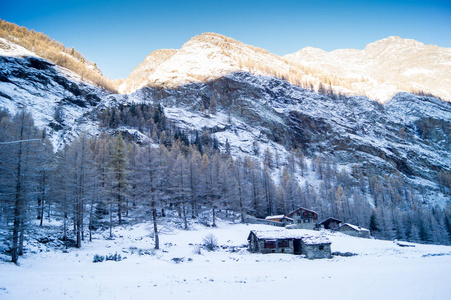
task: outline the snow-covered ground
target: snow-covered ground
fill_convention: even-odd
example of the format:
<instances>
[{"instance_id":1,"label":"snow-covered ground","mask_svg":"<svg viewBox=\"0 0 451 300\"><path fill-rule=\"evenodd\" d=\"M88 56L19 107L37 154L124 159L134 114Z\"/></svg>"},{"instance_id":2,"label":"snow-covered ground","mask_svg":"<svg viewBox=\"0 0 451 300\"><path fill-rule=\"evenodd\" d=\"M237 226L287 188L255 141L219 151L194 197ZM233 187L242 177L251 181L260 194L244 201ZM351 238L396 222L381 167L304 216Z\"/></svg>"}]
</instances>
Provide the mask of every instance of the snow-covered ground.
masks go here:
<instances>
[{"instance_id":1,"label":"snow-covered ground","mask_svg":"<svg viewBox=\"0 0 451 300\"><path fill-rule=\"evenodd\" d=\"M204 299L265 299L277 297L355 299L451 299L451 246L418 245L411 247L401 247L390 241L370 240L351 237L336 233L326 233L332 243L332 251L358 253L351 257L335 256L331 259L309 260L303 257L286 254L251 254L244 249L250 229L274 229L274 227L263 225L228 224L224 222L217 228L209 228L198 225L187 231L163 227L160 241L162 250L153 251L152 230L151 223L115 229L115 240L105 240L99 235L90 243L86 243L82 249L73 249L66 253L53 250L40 252L37 246L20 260L20 267L6 262L0 262L0 299ZM198 250L203 238L213 232L222 248L217 251ZM125 259L119 262L111 261L93 263L94 254L107 255L117 253ZM180 262L175 262L172 258L181 258Z\"/></svg>"}]
</instances>

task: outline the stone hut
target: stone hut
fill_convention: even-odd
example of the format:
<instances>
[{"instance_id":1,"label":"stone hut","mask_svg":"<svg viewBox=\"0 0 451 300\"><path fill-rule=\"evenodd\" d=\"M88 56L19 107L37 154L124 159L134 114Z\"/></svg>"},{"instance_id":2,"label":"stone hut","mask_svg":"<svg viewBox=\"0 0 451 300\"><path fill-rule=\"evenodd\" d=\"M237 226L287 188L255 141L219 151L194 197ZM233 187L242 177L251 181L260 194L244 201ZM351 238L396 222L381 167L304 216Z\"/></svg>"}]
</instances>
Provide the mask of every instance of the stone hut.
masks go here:
<instances>
[{"instance_id":1,"label":"stone hut","mask_svg":"<svg viewBox=\"0 0 451 300\"><path fill-rule=\"evenodd\" d=\"M293 228L310 229L314 229L316 224L318 220L318 213L314 211L301 207L300 207L287 215L291 218L293 219L293 226L289 226Z\"/></svg>"},{"instance_id":2,"label":"stone hut","mask_svg":"<svg viewBox=\"0 0 451 300\"><path fill-rule=\"evenodd\" d=\"M341 232L345 234L357 237L365 238L369 238L371 237L370 232L368 229L358 226L347 223L345 223L336 230L339 232Z\"/></svg>"},{"instance_id":3,"label":"stone hut","mask_svg":"<svg viewBox=\"0 0 451 300\"><path fill-rule=\"evenodd\" d=\"M283 223L284 225L284 226L288 224L292 224L293 223L293 219L288 217L284 215L276 215L274 216L268 216L264 219L266 220Z\"/></svg>"},{"instance_id":4,"label":"stone hut","mask_svg":"<svg viewBox=\"0 0 451 300\"><path fill-rule=\"evenodd\" d=\"M255 253L285 253L299 255L304 254L308 259L325 258L331 258L331 243L329 239L323 236L307 234L301 231L292 229L294 230L280 230L262 231L252 230L248 236L249 246L249 251Z\"/></svg>"},{"instance_id":5,"label":"stone hut","mask_svg":"<svg viewBox=\"0 0 451 300\"><path fill-rule=\"evenodd\" d=\"M305 254L307 258L311 259L326 258L331 258L331 244L330 240L324 237L318 236L308 236L301 239L302 247L303 254Z\"/></svg>"},{"instance_id":6,"label":"stone hut","mask_svg":"<svg viewBox=\"0 0 451 300\"><path fill-rule=\"evenodd\" d=\"M331 217L330 217L325 220L319 223L320 227L325 228L323 229L328 229L335 230L339 228L342 222L341 220Z\"/></svg>"}]
</instances>

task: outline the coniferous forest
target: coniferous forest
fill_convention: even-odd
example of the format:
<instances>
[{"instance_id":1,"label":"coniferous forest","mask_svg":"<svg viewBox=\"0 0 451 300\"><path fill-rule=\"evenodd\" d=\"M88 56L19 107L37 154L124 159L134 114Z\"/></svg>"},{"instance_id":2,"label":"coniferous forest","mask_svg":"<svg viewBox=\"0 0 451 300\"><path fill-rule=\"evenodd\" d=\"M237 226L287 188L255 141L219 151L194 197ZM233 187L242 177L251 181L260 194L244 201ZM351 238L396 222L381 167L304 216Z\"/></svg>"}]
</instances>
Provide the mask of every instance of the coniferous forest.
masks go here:
<instances>
[{"instance_id":1,"label":"coniferous forest","mask_svg":"<svg viewBox=\"0 0 451 300\"><path fill-rule=\"evenodd\" d=\"M182 132L166 121L162 110L157 106L136 105L104 110L98 116L103 133L94 138L82 133L74 141L55 153L44 131L37 129L30 114L24 111L12 116L6 111L0 111L0 251L10 254L13 262L17 262L23 251L24 240L33 238L33 233L51 220L60 222L59 237L67 247L79 247L92 239L92 233L100 228L110 230L117 225L143 221L153 223L155 248L159 249L158 236L158 223L169 211L179 216L183 229L188 229L193 219L208 226L216 226L217 217L238 222L246 222L248 217L263 218L268 215L287 214L300 206L317 211L321 220L331 216L369 229L376 238L405 240L424 243L451 244L451 207L432 207L422 202L422 196L407 188L400 174L380 175L356 167L349 172L339 167L330 156L305 157L301 149L293 149L287 162L282 161L277 154L267 150L260 154L261 160L249 157L232 157L227 147L222 152L218 148L218 142L207 132ZM132 126L147 134L148 140L138 142L114 128ZM439 179L444 193L450 193L450 175L442 172Z\"/></svg>"}]
</instances>

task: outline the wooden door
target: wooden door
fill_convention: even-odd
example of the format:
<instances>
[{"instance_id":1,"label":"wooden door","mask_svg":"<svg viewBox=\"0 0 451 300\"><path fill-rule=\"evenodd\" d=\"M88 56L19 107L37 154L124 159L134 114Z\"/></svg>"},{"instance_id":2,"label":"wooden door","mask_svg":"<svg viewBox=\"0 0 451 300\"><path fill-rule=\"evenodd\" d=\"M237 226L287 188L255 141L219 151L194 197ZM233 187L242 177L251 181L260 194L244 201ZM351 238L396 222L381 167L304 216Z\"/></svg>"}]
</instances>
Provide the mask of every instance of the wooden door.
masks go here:
<instances>
[{"instance_id":1,"label":"wooden door","mask_svg":"<svg viewBox=\"0 0 451 300\"><path fill-rule=\"evenodd\" d=\"M293 244L294 249L292 250L294 250L294 254L300 255L301 253L302 255L302 249L301 240L299 239L294 239Z\"/></svg>"}]
</instances>

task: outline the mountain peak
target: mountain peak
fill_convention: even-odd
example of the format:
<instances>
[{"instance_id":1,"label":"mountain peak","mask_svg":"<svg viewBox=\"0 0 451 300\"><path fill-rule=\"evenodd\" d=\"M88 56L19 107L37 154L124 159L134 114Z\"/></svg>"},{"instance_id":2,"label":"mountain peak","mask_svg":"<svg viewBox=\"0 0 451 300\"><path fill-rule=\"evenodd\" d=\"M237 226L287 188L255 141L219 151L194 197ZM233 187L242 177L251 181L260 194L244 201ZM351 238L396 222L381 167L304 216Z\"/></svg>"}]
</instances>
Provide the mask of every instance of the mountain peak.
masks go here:
<instances>
[{"instance_id":1,"label":"mountain peak","mask_svg":"<svg viewBox=\"0 0 451 300\"><path fill-rule=\"evenodd\" d=\"M323 76L334 76L339 78L339 85L378 101L384 103L400 92L429 93L450 101L451 95L448 88L451 84L451 66L447 62L451 61L451 49L443 48L433 45L427 45L412 39L405 39L398 36L391 36L368 44L364 50L348 49L341 49L328 52L313 48L307 47L297 52L284 56L288 61L303 66L307 66L317 73Z\"/></svg>"},{"instance_id":2,"label":"mountain peak","mask_svg":"<svg viewBox=\"0 0 451 300\"><path fill-rule=\"evenodd\" d=\"M388 49L395 50L393 51L399 50L425 47L426 46L422 43L412 39L405 39L398 36L390 36L390 37L376 41L367 45L365 48L365 52L378 51L384 51Z\"/></svg>"},{"instance_id":3,"label":"mountain peak","mask_svg":"<svg viewBox=\"0 0 451 300\"><path fill-rule=\"evenodd\" d=\"M268 75L267 70L274 69L278 71L282 70L284 73L288 73L290 66L278 56L271 54L266 50L243 43L229 37L219 34L208 32L192 38L170 56L163 60L155 68L151 58L152 54L127 78L127 82L121 87L121 92L132 92L144 86L157 86L174 87L193 82L203 82L211 80L240 71L251 72ZM147 72L143 70L151 70L151 72Z\"/></svg>"},{"instance_id":4,"label":"mountain peak","mask_svg":"<svg viewBox=\"0 0 451 300\"><path fill-rule=\"evenodd\" d=\"M173 49L162 49L151 52L139 66L135 68L132 72L126 79L124 83L119 86L119 92L123 93L127 93L138 89L143 86L143 82L147 82L146 79L163 63L172 57L179 50Z\"/></svg>"},{"instance_id":5,"label":"mountain peak","mask_svg":"<svg viewBox=\"0 0 451 300\"><path fill-rule=\"evenodd\" d=\"M397 93L403 91L429 93L450 100L451 96L448 87L451 83L451 70L446 62L451 60L450 49L427 45L411 39L404 39L398 36L393 36L368 44L364 50L344 49L327 52L319 48L306 47L295 53L281 57L270 53L266 50L246 44L221 34L207 32L193 37L178 50L164 50L152 52L141 65L136 68L121 87L121 92L128 93L146 86L176 87L187 83L208 81L237 72L244 72L281 78L295 84L312 89L319 88L320 84L329 86L334 92L352 95L365 95L384 104Z\"/></svg>"},{"instance_id":6,"label":"mountain peak","mask_svg":"<svg viewBox=\"0 0 451 300\"><path fill-rule=\"evenodd\" d=\"M212 32L205 32L203 33L195 36L188 41L189 42L200 41L205 42L209 42L214 44L227 42L232 43L239 43L234 38L228 37L224 35Z\"/></svg>"}]
</instances>

